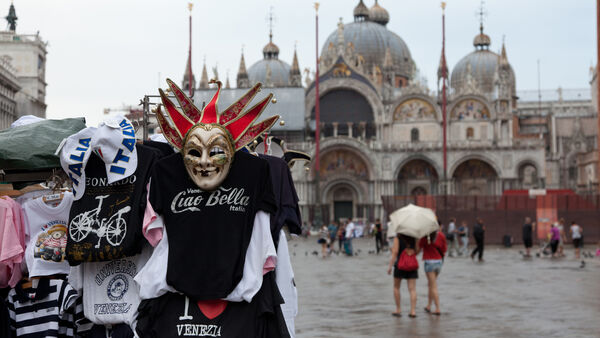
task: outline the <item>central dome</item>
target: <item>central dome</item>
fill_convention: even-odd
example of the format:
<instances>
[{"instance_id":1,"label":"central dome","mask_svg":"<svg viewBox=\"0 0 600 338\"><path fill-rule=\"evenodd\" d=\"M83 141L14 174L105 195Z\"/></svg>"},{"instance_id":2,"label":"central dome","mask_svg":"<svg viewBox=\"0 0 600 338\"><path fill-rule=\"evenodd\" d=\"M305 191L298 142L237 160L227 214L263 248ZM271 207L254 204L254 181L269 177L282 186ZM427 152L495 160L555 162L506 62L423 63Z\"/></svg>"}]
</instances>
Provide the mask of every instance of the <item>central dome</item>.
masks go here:
<instances>
[{"instance_id":1,"label":"central dome","mask_svg":"<svg viewBox=\"0 0 600 338\"><path fill-rule=\"evenodd\" d=\"M391 31L381 24L369 21L358 21L344 25L343 32L345 45L351 42L354 46L354 51L364 57L366 69L370 73L375 65L383 71L383 66L386 50L389 46L392 58L397 75L402 76L408 79L412 78L414 70L414 63L407 45L398 35ZM338 40L338 33L337 30L330 34L322 49L322 54L326 52L331 44L336 47Z\"/></svg>"}]
</instances>

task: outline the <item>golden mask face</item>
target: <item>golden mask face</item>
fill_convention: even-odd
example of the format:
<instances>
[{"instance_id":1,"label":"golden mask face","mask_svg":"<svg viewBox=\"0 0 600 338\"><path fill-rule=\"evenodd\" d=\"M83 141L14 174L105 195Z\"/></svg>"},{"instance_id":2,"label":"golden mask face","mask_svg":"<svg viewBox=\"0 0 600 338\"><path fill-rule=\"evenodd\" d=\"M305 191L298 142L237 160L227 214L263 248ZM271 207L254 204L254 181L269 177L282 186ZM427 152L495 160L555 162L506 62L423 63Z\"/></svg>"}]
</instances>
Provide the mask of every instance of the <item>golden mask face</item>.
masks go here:
<instances>
[{"instance_id":1,"label":"golden mask face","mask_svg":"<svg viewBox=\"0 0 600 338\"><path fill-rule=\"evenodd\" d=\"M186 170L191 179L200 189L208 191L214 190L219 187L227 176L231 166L234 154L233 142L228 132L221 127L215 124L201 124L201 123L191 128L187 135L182 153Z\"/></svg>"}]
</instances>

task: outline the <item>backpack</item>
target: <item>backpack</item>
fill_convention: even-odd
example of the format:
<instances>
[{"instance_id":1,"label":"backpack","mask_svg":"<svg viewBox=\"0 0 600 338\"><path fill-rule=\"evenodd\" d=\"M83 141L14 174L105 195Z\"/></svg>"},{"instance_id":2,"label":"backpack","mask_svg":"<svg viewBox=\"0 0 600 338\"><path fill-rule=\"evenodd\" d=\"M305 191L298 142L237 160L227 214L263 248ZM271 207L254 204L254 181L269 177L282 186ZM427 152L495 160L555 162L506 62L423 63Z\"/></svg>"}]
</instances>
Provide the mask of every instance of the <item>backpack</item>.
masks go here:
<instances>
[{"instance_id":1,"label":"backpack","mask_svg":"<svg viewBox=\"0 0 600 338\"><path fill-rule=\"evenodd\" d=\"M411 249L412 254L407 253L408 249L404 249L399 258L397 263L397 267L399 270L408 271L414 271L418 269L419 265L415 254L413 250Z\"/></svg>"}]
</instances>

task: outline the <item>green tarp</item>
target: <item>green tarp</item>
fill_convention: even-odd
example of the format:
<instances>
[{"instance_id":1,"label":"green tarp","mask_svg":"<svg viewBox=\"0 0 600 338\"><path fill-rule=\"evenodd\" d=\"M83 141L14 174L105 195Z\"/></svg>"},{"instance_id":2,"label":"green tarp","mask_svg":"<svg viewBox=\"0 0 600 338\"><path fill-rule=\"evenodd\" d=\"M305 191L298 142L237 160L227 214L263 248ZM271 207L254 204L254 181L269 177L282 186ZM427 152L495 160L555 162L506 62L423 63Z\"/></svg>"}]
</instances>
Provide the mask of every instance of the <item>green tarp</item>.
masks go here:
<instances>
[{"instance_id":1,"label":"green tarp","mask_svg":"<svg viewBox=\"0 0 600 338\"><path fill-rule=\"evenodd\" d=\"M84 118L69 118L60 120L46 120L26 125L0 131L0 169L9 170L28 170L60 167L60 162L59 157L54 154L58 146L64 138L76 133L86 127Z\"/></svg>"}]
</instances>

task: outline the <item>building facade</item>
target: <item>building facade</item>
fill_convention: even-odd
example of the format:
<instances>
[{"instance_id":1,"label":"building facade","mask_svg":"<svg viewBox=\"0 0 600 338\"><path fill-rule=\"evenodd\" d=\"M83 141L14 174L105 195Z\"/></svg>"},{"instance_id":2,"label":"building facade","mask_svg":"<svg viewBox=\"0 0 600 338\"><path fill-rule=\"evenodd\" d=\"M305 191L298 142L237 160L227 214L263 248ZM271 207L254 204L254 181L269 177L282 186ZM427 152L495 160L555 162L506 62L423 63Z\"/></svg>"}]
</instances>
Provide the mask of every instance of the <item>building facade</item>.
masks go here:
<instances>
[{"instance_id":1,"label":"building facade","mask_svg":"<svg viewBox=\"0 0 600 338\"><path fill-rule=\"evenodd\" d=\"M47 84L45 78L47 48L47 43L37 34L33 35L19 34L16 31L16 24L17 18L14 6L11 4L7 18L9 29L5 31L0 31L0 58L14 69L15 73L20 89L15 95L16 107L14 117L17 118L24 115L34 115L40 117L45 118L46 114L46 105L45 100Z\"/></svg>"},{"instance_id":2,"label":"building facade","mask_svg":"<svg viewBox=\"0 0 600 338\"><path fill-rule=\"evenodd\" d=\"M354 21L349 23L339 22L337 30L331 33L323 45L320 55L319 93L320 109L320 167L317 172L314 159L307 169L297 165L292 171L304 216L311 221L316 218L324 220L357 217L372 220L384 216L382 195L500 195L507 189L571 188L575 190L582 186L583 176L571 171L590 170L597 159L590 151L596 148L597 130L588 122L597 117L589 95L574 100L565 90L562 97L545 97L541 109L538 101L516 91L516 75L510 64L506 46L502 44L500 53L491 52L492 41L481 26L473 41L473 49L450 69L447 103L447 165L445 171L443 157L442 74L447 63L443 57L440 61L438 89L433 91L419 81L416 63L403 39L386 27L391 15L376 2L370 9L360 0L354 11ZM278 104L270 105L266 114L280 114L285 123L274 127L271 134L283 137L291 148L304 151L315 157L315 79L307 73L303 82L295 53L291 66L278 58L279 50L271 36L263 51L263 58L247 68L243 54L237 77L237 89L223 89L219 103L226 105L259 80L268 88L261 93L274 92ZM210 99L215 89L209 89L205 69L193 99L200 105Z\"/></svg>"}]
</instances>

